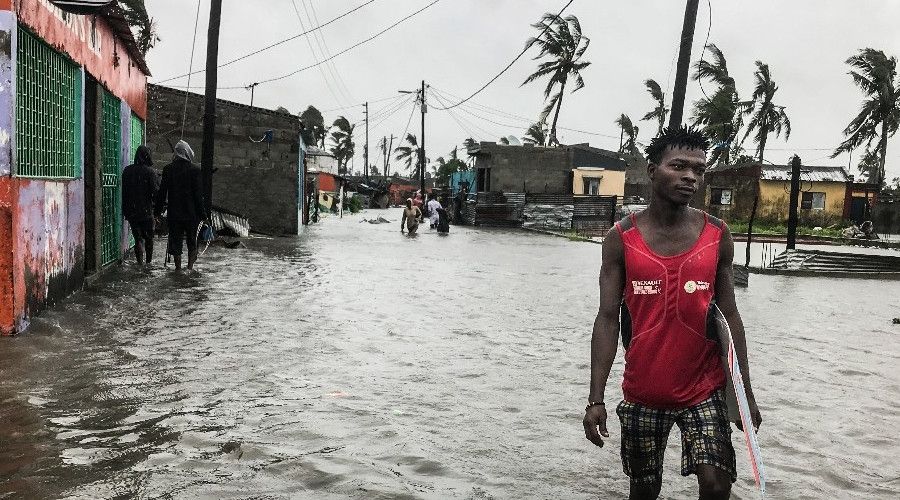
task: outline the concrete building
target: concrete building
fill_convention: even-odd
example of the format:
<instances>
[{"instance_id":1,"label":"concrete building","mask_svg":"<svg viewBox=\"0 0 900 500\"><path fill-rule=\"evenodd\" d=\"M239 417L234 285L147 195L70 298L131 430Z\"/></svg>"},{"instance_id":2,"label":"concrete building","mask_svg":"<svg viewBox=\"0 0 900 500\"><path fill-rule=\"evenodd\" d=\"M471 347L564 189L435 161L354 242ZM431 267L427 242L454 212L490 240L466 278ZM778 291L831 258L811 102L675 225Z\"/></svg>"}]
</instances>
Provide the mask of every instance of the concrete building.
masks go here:
<instances>
[{"instance_id":1,"label":"concrete building","mask_svg":"<svg viewBox=\"0 0 900 500\"><path fill-rule=\"evenodd\" d=\"M708 170L704 180L704 207L711 213L726 220L745 220L749 218L755 195L759 194L757 213L759 219L784 222L788 217L791 176L791 166L762 164L752 162L736 165L721 166ZM803 166L801 170L801 191L798 203L801 221L809 224L826 225L840 221L844 218L848 189L852 189L852 180L841 166Z\"/></svg>"},{"instance_id":2,"label":"concrete building","mask_svg":"<svg viewBox=\"0 0 900 500\"><path fill-rule=\"evenodd\" d=\"M592 167L573 168L573 195L594 195L613 196L624 197L626 171L622 170L614 170Z\"/></svg>"},{"instance_id":3,"label":"concrete building","mask_svg":"<svg viewBox=\"0 0 900 500\"><path fill-rule=\"evenodd\" d=\"M143 140L146 115L146 79L150 72L117 5L101 9L94 15L77 15L64 11L45 0L0 0L0 83L0 156L0 334L21 332L41 309L83 286L84 277L120 260L130 246L130 231L121 216L121 172Z\"/></svg>"},{"instance_id":4,"label":"concrete building","mask_svg":"<svg viewBox=\"0 0 900 500\"><path fill-rule=\"evenodd\" d=\"M514 192L560 194L573 194L575 169L589 169L622 172L621 175L607 175L608 182L603 189L620 194L624 193L626 161L617 153L592 147L586 144L552 147L533 146L528 144L519 146L498 144L493 142L482 142L468 152L475 157L475 184L477 192ZM620 178L623 187L612 186L613 178ZM581 174L583 178L585 170Z\"/></svg>"},{"instance_id":5,"label":"concrete building","mask_svg":"<svg viewBox=\"0 0 900 500\"><path fill-rule=\"evenodd\" d=\"M217 124L216 128L212 204L247 217L252 230L274 235L297 234L301 226L304 203L303 160L305 147L300 136L300 122L298 116L219 99L216 108ZM204 111L204 96L157 85L148 85L148 111L149 115L147 141L159 169L172 159L172 147L182 136L182 119L185 114L185 97L187 99L183 138L192 146L198 163L202 153L202 119Z\"/></svg>"}]
</instances>

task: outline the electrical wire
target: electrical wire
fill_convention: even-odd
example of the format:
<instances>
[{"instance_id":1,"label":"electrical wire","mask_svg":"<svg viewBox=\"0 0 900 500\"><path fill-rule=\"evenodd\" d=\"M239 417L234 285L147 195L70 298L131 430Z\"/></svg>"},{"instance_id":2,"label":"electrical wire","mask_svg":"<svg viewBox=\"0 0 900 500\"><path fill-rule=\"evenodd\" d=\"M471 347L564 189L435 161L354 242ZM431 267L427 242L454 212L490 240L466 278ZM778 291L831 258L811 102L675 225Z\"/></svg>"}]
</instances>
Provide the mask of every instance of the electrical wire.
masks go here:
<instances>
[{"instance_id":1,"label":"electrical wire","mask_svg":"<svg viewBox=\"0 0 900 500\"><path fill-rule=\"evenodd\" d=\"M259 84L268 83L285 79L292 76L333 59L377 38L400 24L424 11L439 2L441 0L433 0L432 2L395 22L377 33L339 52L317 64L305 66L286 74L260 81Z\"/></svg>"},{"instance_id":2,"label":"electrical wire","mask_svg":"<svg viewBox=\"0 0 900 500\"><path fill-rule=\"evenodd\" d=\"M315 62L318 63L320 59L317 54L310 39L309 31L306 29L305 24L297 6L295 0L290 0L298 21L299 21L302 32L306 33L305 38L308 46ZM318 69L329 92L337 103L344 104L351 101L346 101L339 97L332 86L326 73L326 70L321 66L317 66Z\"/></svg>"},{"instance_id":3,"label":"electrical wire","mask_svg":"<svg viewBox=\"0 0 900 500\"><path fill-rule=\"evenodd\" d=\"M197 10L195 20L189 66L189 72L187 86L183 107L182 126L181 125L180 139L184 139L184 132L186 120L188 99L190 88L190 72L192 72L192 67L195 50L197 30L198 28L201 0L197 0Z\"/></svg>"},{"instance_id":4,"label":"electrical wire","mask_svg":"<svg viewBox=\"0 0 900 500\"><path fill-rule=\"evenodd\" d=\"M436 108L440 110L446 110L460 105L466 102L481 92L494 82L514 64L520 59L531 46L531 44L526 44L522 51L504 68L495 76L468 97L457 103L445 108ZM557 19L575 0L569 0L566 4L556 15ZM537 38L542 37L549 29L551 25L549 23L538 36Z\"/></svg>"},{"instance_id":5,"label":"electrical wire","mask_svg":"<svg viewBox=\"0 0 900 500\"><path fill-rule=\"evenodd\" d=\"M308 33L301 33L279 41L278 41L267 46L226 62L216 67L221 68L237 62L248 58L275 47L296 39ZM364 3L310 30L311 31L319 30L376 1L377 0L369 0ZM158 84L185 77L194 74L204 72L205 69L189 73L172 77L154 82Z\"/></svg>"},{"instance_id":6,"label":"electrical wire","mask_svg":"<svg viewBox=\"0 0 900 500\"><path fill-rule=\"evenodd\" d=\"M357 101L350 92L342 76L333 61L329 61L327 65L330 69L331 73L335 76L339 91L348 98L350 102ZM323 45L324 49L323 55L330 57L332 54L322 31L317 31L315 34L317 39L322 41L321 42L320 50ZM313 1L309 0L309 9L312 13L312 22L319 23L316 9ZM304 10L307 12L307 16L309 19L309 14L306 8L307 0L301 0L304 6Z\"/></svg>"}]
</instances>

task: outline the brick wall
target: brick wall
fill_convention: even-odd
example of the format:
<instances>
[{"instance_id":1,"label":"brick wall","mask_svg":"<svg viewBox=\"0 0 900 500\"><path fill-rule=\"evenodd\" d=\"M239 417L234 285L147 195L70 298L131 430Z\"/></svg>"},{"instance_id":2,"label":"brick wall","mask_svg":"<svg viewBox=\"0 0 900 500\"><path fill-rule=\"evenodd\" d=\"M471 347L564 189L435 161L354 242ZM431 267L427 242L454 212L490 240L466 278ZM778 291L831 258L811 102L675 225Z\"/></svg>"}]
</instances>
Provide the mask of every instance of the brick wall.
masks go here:
<instances>
[{"instance_id":1,"label":"brick wall","mask_svg":"<svg viewBox=\"0 0 900 500\"><path fill-rule=\"evenodd\" d=\"M214 166L218 169L213 176L213 204L247 216L252 230L273 234L296 234L298 230L298 194L299 135L300 125L297 116L221 100L216 104L217 121ZM150 84L148 91L148 109L147 142L151 149L156 167L161 169L172 157L170 142L173 146L181 136L181 123L185 100L185 92ZM202 95L189 93L184 138L195 152L195 162L199 164L202 153L202 120L204 104ZM268 129L274 133L272 143L260 142Z\"/></svg>"}]
</instances>

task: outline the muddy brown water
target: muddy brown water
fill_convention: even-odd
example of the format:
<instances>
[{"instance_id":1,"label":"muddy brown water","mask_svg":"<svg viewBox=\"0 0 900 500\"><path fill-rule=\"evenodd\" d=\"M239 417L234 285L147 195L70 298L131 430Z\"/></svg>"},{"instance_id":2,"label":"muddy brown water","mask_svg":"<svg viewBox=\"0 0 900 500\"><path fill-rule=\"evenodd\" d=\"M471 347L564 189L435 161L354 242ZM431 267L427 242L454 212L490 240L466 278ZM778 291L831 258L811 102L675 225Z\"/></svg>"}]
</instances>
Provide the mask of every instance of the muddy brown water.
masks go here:
<instances>
[{"instance_id":1,"label":"muddy brown water","mask_svg":"<svg viewBox=\"0 0 900 500\"><path fill-rule=\"evenodd\" d=\"M455 228L447 238L425 231L416 238L402 237L395 212L390 225L360 224L360 216L327 219L298 238L251 239L243 250L212 249L202 258L199 275L176 274L159 266L145 271L129 264L39 316L24 336L0 339L0 496L38 498L521 498L623 498L628 488L618 457L618 422L611 421L609 446L598 450L584 439L580 421L587 390L590 327L596 310L599 245L516 231ZM750 288L736 293L749 333L752 376L764 418L760 438L769 477L769 498L899 498L900 486L900 327L890 324L900 305L900 282L753 276ZM695 480L678 475L680 446L674 429L666 456L663 498L695 498ZM740 471L733 498L756 498L741 435L733 434ZM621 354L612 373L608 400L620 396Z\"/></svg>"}]
</instances>

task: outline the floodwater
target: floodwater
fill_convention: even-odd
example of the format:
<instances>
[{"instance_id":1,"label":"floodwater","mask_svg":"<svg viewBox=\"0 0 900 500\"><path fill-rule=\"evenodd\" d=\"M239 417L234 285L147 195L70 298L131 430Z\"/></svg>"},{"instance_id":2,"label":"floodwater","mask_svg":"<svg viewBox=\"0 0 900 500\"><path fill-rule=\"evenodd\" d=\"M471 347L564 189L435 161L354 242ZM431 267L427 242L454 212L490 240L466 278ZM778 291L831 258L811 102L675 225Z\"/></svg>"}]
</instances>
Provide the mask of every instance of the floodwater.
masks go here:
<instances>
[{"instance_id":1,"label":"floodwater","mask_svg":"<svg viewBox=\"0 0 900 500\"><path fill-rule=\"evenodd\" d=\"M413 239L399 233L398 211L385 214L394 224L360 224L361 216L328 218L299 238L249 239L243 249L212 248L202 259L198 275L175 273L158 266L147 272L129 264L36 318L27 334L0 340L0 496L35 498L462 498L624 498L628 488L618 458L618 423L612 419L608 446L599 450L584 439L581 421L588 385L589 336L597 299L598 245L524 232L454 227L446 238L427 231ZM764 419L760 437L768 474L769 498L900 498L900 327L890 323L899 313L900 282L752 276L750 288L736 292L748 328L753 380ZM666 457L663 499L697 498L695 480L678 475L680 446L674 429ZM741 435L733 434L740 471L733 498L756 498ZM620 355L613 370L607 399L617 398L622 365Z\"/></svg>"}]
</instances>

